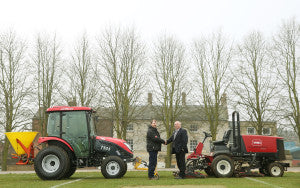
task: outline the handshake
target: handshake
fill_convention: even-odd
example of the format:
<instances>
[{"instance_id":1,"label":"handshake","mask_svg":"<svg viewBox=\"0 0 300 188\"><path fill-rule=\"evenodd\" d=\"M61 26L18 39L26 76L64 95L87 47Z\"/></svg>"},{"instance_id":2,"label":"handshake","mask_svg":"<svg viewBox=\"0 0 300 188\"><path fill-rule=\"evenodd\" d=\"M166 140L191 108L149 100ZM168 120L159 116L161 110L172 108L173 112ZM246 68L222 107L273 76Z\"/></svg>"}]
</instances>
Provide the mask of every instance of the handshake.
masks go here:
<instances>
[{"instance_id":1,"label":"handshake","mask_svg":"<svg viewBox=\"0 0 300 188\"><path fill-rule=\"evenodd\" d=\"M165 142L162 144L167 145L167 141L163 141Z\"/></svg>"}]
</instances>

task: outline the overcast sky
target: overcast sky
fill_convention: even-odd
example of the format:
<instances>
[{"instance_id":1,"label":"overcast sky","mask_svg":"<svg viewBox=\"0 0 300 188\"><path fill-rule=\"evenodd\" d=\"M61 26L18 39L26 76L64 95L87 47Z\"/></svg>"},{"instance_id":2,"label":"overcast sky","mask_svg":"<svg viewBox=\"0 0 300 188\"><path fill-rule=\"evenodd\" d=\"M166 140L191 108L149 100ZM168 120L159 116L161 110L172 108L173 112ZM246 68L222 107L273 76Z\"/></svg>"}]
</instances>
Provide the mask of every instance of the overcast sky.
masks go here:
<instances>
[{"instance_id":1,"label":"overcast sky","mask_svg":"<svg viewBox=\"0 0 300 188\"><path fill-rule=\"evenodd\" d=\"M276 31L282 20L290 18L294 16L299 22L300 12L300 0L1 0L0 7L0 32L9 28L14 28L18 34L23 35L28 40L39 32L57 33L64 42L68 43L75 40L85 31L92 36L98 34L107 25L113 25L134 26L139 32L144 40L150 41L154 39L161 33L169 33L176 36L184 42L188 43L193 39L221 28L223 31L237 40L252 30L259 30L269 36Z\"/></svg>"}]
</instances>

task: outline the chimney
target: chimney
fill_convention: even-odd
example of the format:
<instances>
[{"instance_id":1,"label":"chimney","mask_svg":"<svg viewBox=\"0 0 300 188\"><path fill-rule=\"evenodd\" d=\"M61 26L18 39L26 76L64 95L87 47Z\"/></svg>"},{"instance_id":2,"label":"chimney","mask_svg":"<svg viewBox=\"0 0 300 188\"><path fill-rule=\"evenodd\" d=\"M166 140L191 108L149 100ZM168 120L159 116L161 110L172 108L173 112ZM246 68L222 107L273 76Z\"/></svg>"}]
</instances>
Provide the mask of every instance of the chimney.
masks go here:
<instances>
[{"instance_id":1,"label":"chimney","mask_svg":"<svg viewBox=\"0 0 300 188\"><path fill-rule=\"evenodd\" d=\"M182 92L182 105L185 106L186 104L186 93L184 92Z\"/></svg>"},{"instance_id":2,"label":"chimney","mask_svg":"<svg viewBox=\"0 0 300 188\"><path fill-rule=\"evenodd\" d=\"M68 106L77 106L76 99L74 98L68 102Z\"/></svg>"},{"instance_id":3,"label":"chimney","mask_svg":"<svg viewBox=\"0 0 300 188\"><path fill-rule=\"evenodd\" d=\"M152 105L152 93L148 93L148 105Z\"/></svg>"},{"instance_id":4,"label":"chimney","mask_svg":"<svg viewBox=\"0 0 300 188\"><path fill-rule=\"evenodd\" d=\"M38 118L44 118L44 107L40 106L42 107L39 107L38 112Z\"/></svg>"}]
</instances>

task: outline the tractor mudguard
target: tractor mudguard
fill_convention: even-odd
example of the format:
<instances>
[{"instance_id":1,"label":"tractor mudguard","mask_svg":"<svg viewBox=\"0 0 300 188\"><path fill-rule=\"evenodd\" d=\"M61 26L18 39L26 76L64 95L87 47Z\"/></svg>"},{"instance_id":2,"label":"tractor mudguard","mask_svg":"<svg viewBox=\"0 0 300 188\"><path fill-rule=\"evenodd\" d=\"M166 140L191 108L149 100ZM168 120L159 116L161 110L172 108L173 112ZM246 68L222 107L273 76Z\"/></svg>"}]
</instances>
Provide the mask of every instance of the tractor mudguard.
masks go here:
<instances>
[{"instance_id":1,"label":"tractor mudguard","mask_svg":"<svg viewBox=\"0 0 300 188\"><path fill-rule=\"evenodd\" d=\"M68 146L69 149L74 152L73 148L71 147L69 143L62 139L57 137L41 137L38 139L38 143L43 143L55 140L56 141L57 141L61 142L67 146Z\"/></svg>"}]
</instances>

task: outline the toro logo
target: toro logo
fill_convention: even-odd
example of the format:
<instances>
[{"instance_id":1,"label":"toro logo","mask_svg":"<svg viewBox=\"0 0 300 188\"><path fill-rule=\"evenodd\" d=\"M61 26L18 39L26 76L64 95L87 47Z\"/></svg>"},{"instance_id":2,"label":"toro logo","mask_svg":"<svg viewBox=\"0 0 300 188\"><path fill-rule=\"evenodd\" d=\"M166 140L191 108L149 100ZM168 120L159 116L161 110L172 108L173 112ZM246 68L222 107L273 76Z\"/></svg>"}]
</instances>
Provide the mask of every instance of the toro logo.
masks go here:
<instances>
[{"instance_id":1,"label":"toro logo","mask_svg":"<svg viewBox=\"0 0 300 188\"><path fill-rule=\"evenodd\" d=\"M260 139L253 139L252 142L252 146L262 146L262 140Z\"/></svg>"}]
</instances>

